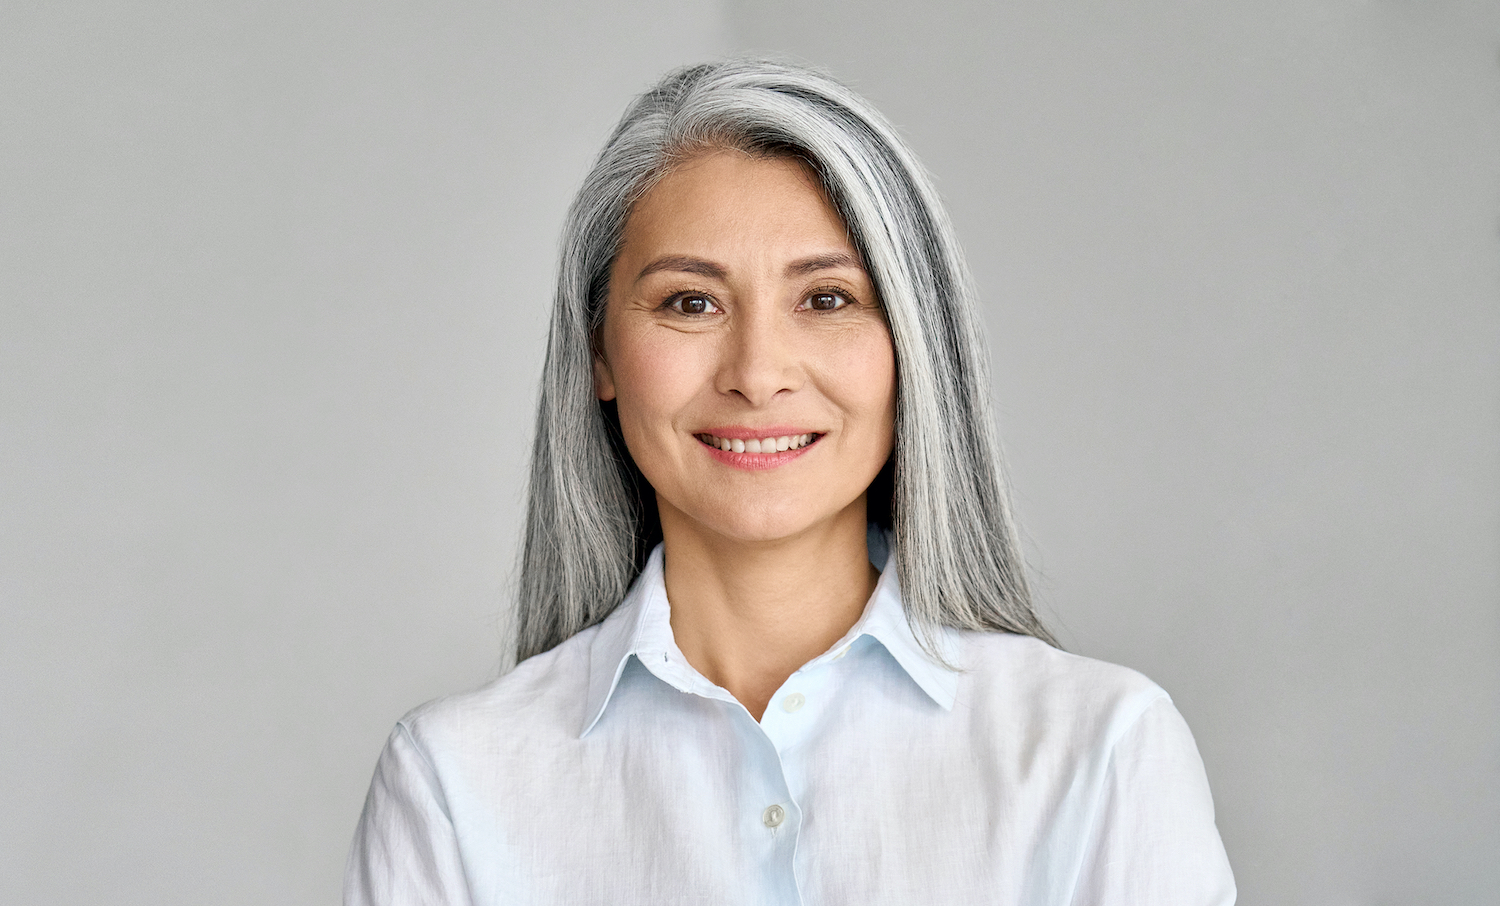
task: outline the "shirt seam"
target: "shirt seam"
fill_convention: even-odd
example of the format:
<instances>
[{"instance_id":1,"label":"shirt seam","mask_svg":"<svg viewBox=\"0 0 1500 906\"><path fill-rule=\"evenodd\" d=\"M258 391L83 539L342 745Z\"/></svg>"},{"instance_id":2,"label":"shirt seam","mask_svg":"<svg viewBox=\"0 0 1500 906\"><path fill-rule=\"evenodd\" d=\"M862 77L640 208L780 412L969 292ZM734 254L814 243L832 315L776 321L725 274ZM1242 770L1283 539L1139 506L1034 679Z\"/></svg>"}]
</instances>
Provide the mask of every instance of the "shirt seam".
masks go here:
<instances>
[{"instance_id":1,"label":"shirt seam","mask_svg":"<svg viewBox=\"0 0 1500 906\"><path fill-rule=\"evenodd\" d=\"M436 796L441 811L453 835L455 856L462 874L463 885L470 903L474 902L475 894L470 882L470 874L465 863L463 847L459 844L460 836L454 822L443 782L435 764L423 746L417 740L415 734L404 718L397 722L397 727L406 737L426 768L430 779L429 784Z\"/></svg>"},{"instance_id":2,"label":"shirt seam","mask_svg":"<svg viewBox=\"0 0 1500 906\"><path fill-rule=\"evenodd\" d=\"M1103 796L1098 796L1093 804L1083 836L1086 842L1084 847L1080 849L1074 868L1066 901L1071 905L1076 903L1079 882L1088 853L1093 847ZM1142 705L1139 710L1109 742L1108 752L1102 777L1106 782L1113 771L1119 743L1123 739L1138 726L1147 711L1162 701L1171 702L1170 695L1163 690Z\"/></svg>"},{"instance_id":3,"label":"shirt seam","mask_svg":"<svg viewBox=\"0 0 1500 906\"><path fill-rule=\"evenodd\" d=\"M421 759L431 780L429 784L435 794L442 813L451 826L453 822L451 811L449 807L446 792L438 771L424 747L419 744L409 725L403 719L397 722L397 727L403 734L414 750Z\"/></svg>"}]
</instances>

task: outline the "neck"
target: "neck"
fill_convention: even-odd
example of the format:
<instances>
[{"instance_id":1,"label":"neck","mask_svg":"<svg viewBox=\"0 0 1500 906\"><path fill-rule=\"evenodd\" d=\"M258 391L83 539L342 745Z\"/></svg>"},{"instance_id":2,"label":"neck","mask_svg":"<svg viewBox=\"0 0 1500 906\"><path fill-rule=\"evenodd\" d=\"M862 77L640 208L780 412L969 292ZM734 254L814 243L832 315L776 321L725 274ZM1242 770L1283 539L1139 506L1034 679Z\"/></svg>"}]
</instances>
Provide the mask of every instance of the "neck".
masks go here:
<instances>
[{"instance_id":1,"label":"neck","mask_svg":"<svg viewBox=\"0 0 1500 906\"><path fill-rule=\"evenodd\" d=\"M868 562L865 501L863 497L845 511L794 536L768 541L744 541L706 533L699 523L661 503L665 581L675 641L690 664L706 678L730 692L759 721L771 697L797 669L835 644L859 619L878 579L878 571Z\"/></svg>"}]
</instances>

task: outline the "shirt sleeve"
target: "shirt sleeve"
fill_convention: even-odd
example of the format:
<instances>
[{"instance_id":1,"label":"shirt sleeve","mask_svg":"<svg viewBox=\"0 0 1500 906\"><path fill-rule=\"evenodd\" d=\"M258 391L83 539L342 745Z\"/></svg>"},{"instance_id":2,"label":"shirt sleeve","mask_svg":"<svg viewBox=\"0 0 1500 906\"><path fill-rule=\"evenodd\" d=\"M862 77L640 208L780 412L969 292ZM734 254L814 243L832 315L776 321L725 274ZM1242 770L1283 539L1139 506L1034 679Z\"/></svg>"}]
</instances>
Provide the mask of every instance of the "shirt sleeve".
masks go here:
<instances>
[{"instance_id":1,"label":"shirt sleeve","mask_svg":"<svg viewBox=\"0 0 1500 906\"><path fill-rule=\"evenodd\" d=\"M1118 740L1112 752L1073 901L1074 906L1232 906L1236 897L1235 884L1224 848L1214 822L1214 808L1203 764L1188 726L1168 698L1162 697L1153 702Z\"/></svg>"},{"instance_id":2,"label":"shirt sleeve","mask_svg":"<svg viewBox=\"0 0 1500 906\"><path fill-rule=\"evenodd\" d=\"M471 906L471 899L461 861L455 831L435 770L404 724L398 723L379 759L346 865L344 906Z\"/></svg>"}]
</instances>

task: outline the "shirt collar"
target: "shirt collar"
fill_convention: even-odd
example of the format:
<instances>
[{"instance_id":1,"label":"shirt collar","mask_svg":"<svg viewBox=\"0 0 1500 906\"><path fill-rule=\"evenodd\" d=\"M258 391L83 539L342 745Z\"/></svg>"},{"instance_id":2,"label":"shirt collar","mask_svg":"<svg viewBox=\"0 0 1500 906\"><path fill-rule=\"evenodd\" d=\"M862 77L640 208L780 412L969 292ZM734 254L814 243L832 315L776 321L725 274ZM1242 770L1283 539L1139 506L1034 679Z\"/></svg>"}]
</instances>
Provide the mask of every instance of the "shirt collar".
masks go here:
<instances>
[{"instance_id":1,"label":"shirt collar","mask_svg":"<svg viewBox=\"0 0 1500 906\"><path fill-rule=\"evenodd\" d=\"M863 615L842 641L831 650L834 658L865 635L876 639L933 701L945 710L951 710L955 702L959 680L955 666L958 661L958 646L954 631L945 627L936 627L933 632L933 642L941 661L936 660L923 649L908 620L902 598L894 550L887 535L872 525L870 550L884 555L880 579Z\"/></svg>"},{"instance_id":2,"label":"shirt collar","mask_svg":"<svg viewBox=\"0 0 1500 906\"><path fill-rule=\"evenodd\" d=\"M681 691L732 701L732 697L696 672L677 648L670 626L670 609L665 592L662 545L656 547L620 605L601 625L590 645L588 685L581 736L587 735L603 714L633 654L654 675ZM879 642L908 675L938 706L951 711L957 696L958 676L954 669L934 660L922 647L907 620L889 536L872 524L867 540L872 562L883 567L875 590L861 617L840 642L802 668L809 669L842 656L866 635ZM957 645L951 629L939 628L933 638L943 661L950 665L956 662Z\"/></svg>"}]
</instances>

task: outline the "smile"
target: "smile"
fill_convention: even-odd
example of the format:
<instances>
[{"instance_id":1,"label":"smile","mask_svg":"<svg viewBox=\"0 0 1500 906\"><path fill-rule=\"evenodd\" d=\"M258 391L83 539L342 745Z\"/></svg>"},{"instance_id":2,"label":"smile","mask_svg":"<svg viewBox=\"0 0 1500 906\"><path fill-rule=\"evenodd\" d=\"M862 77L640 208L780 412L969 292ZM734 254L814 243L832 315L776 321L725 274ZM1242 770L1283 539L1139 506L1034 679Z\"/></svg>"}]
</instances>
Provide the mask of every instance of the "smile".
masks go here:
<instances>
[{"instance_id":1,"label":"smile","mask_svg":"<svg viewBox=\"0 0 1500 906\"><path fill-rule=\"evenodd\" d=\"M724 452L756 454L772 454L804 448L823 436L817 433L808 433L770 437L745 439L720 437L707 433L694 435L698 440L708 446Z\"/></svg>"}]
</instances>

